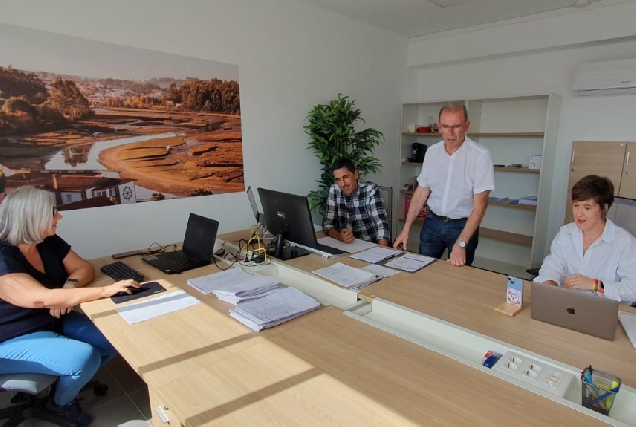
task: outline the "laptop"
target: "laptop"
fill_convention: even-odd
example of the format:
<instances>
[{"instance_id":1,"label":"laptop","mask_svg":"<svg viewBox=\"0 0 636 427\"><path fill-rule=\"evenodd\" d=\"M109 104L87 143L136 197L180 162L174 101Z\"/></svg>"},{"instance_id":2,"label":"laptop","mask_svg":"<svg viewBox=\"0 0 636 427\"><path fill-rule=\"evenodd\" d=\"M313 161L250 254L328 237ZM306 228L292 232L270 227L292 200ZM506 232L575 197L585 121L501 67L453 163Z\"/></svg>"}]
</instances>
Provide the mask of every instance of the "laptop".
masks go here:
<instances>
[{"instance_id":1,"label":"laptop","mask_svg":"<svg viewBox=\"0 0 636 427\"><path fill-rule=\"evenodd\" d=\"M584 333L608 340L614 340L618 321L618 310L619 302L595 295L544 284L533 282L531 286L531 318L537 320Z\"/></svg>"},{"instance_id":2,"label":"laptop","mask_svg":"<svg viewBox=\"0 0 636 427\"><path fill-rule=\"evenodd\" d=\"M264 215L258 211L258 208L251 186L248 186L247 191L248 198L255 218L257 223L263 225L263 227L266 227Z\"/></svg>"},{"instance_id":3,"label":"laptop","mask_svg":"<svg viewBox=\"0 0 636 427\"><path fill-rule=\"evenodd\" d=\"M179 273L210 264L213 256L214 246L219 225L220 222L191 213L188 220L182 251L165 252L151 255L142 258L143 261L167 274L175 274Z\"/></svg>"}]
</instances>

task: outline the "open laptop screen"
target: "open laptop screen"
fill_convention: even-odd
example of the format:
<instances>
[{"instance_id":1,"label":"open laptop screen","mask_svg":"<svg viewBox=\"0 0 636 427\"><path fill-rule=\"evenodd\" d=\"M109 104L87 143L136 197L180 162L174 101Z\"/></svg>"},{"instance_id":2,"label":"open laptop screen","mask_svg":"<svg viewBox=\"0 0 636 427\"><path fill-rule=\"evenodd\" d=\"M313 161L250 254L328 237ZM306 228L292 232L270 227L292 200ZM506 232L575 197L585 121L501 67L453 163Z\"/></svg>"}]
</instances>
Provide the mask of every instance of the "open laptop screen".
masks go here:
<instances>
[{"instance_id":1,"label":"open laptop screen","mask_svg":"<svg viewBox=\"0 0 636 427\"><path fill-rule=\"evenodd\" d=\"M219 226L219 222L190 212L183 247L183 251L189 256L207 261L209 262L212 259L217 232Z\"/></svg>"}]
</instances>

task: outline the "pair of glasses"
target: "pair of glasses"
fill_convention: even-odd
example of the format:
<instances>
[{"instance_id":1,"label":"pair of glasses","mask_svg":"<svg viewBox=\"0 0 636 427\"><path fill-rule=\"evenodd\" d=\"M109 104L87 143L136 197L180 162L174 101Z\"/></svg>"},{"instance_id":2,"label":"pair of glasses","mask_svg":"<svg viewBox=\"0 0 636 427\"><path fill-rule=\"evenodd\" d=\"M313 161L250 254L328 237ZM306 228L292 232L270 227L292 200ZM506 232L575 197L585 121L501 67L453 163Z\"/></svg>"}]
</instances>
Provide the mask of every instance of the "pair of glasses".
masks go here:
<instances>
[{"instance_id":1,"label":"pair of glasses","mask_svg":"<svg viewBox=\"0 0 636 427\"><path fill-rule=\"evenodd\" d=\"M440 123L439 127L440 131L454 131L462 129L465 125L465 123L463 124L455 125L451 126L447 125L441 125Z\"/></svg>"},{"instance_id":2,"label":"pair of glasses","mask_svg":"<svg viewBox=\"0 0 636 427\"><path fill-rule=\"evenodd\" d=\"M53 217L57 216L58 212L59 212L57 208L58 207L52 207L52 213Z\"/></svg>"}]
</instances>

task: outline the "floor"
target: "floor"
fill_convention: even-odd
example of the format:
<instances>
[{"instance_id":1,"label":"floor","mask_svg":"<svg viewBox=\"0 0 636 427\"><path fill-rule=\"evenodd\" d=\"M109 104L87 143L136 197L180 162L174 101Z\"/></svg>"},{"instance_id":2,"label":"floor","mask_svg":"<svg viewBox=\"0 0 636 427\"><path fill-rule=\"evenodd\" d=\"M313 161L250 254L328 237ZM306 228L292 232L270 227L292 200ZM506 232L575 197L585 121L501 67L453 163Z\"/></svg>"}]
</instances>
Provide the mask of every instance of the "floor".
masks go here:
<instances>
[{"instance_id":1,"label":"floor","mask_svg":"<svg viewBox=\"0 0 636 427\"><path fill-rule=\"evenodd\" d=\"M107 394L103 396L96 396L91 389L81 392L79 397L83 399L80 403L83 409L93 417L92 427L149 427L151 415L147 388L144 382L136 373L122 358L118 357L100 369L94 379L110 386ZM51 423L35 419L31 419L22 423L19 427L55 427ZM9 393L0 393L0 407L6 407L9 403ZM4 420L0 420L1 426Z\"/></svg>"}]
</instances>

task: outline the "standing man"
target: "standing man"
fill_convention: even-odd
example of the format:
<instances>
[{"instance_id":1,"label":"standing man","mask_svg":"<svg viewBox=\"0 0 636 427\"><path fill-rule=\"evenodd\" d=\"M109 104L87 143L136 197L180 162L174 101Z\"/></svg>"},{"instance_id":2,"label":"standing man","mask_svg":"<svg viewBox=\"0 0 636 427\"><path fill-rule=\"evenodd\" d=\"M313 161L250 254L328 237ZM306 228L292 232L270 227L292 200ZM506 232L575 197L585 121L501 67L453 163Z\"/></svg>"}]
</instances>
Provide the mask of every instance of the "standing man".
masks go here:
<instances>
[{"instance_id":1,"label":"standing man","mask_svg":"<svg viewBox=\"0 0 636 427\"><path fill-rule=\"evenodd\" d=\"M332 170L336 183L331 186L328 197L323 222L323 230L328 236L346 243L353 243L356 238L376 243L382 246L388 246L390 231L386 213L380 195L379 187L374 183L365 181L358 182L359 174L353 162L347 158L342 158L333 163Z\"/></svg>"},{"instance_id":2,"label":"standing man","mask_svg":"<svg viewBox=\"0 0 636 427\"><path fill-rule=\"evenodd\" d=\"M440 109L438 124L443 140L429 148L425 156L422 171L418 178L418 186L413 195L403 230L395 241L394 247L406 249L410 227L423 205L428 201L429 213L421 229L419 253L439 259L447 248L449 252L449 261L453 266L472 265L478 241L478 229L487 208L489 194L494 188L494 169L489 151L466 136L470 123L465 105L447 104Z\"/></svg>"}]
</instances>

